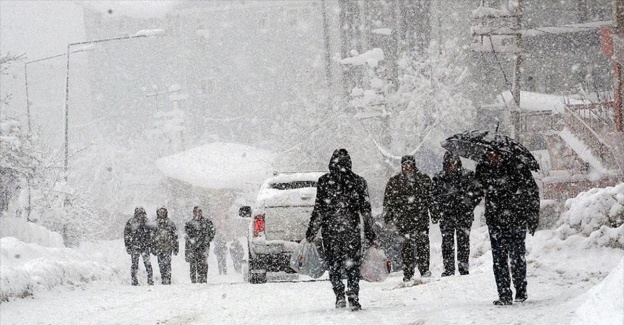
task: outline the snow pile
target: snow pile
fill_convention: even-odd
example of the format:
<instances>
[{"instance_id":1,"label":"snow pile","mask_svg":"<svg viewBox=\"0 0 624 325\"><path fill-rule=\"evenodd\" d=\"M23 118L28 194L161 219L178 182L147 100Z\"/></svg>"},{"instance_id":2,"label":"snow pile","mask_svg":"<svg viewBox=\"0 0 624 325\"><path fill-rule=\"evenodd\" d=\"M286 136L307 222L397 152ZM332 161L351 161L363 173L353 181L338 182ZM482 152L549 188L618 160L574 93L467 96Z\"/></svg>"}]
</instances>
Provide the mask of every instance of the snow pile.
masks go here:
<instances>
[{"instance_id":1,"label":"snow pile","mask_svg":"<svg viewBox=\"0 0 624 325\"><path fill-rule=\"evenodd\" d=\"M578 234L590 238L586 245L597 246L603 246L624 249L624 182L614 187L600 188L595 188L588 191L580 193L576 198L567 200L565 206L566 212L563 213L559 221L560 225L556 231L561 239L565 239L573 235Z\"/></svg>"},{"instance_id":2,"label":"snow pile","mask_svg":"<svg viewBox=\"0 0 624 325\"><path fill-rule=\"evenodd\" d=\"M345 65L351 65L358 66L367 64L371 67L376 67L379 61L383 61L385 57L382 49L378 48L374 48L362 54L358 54L354 52L355 55L353 57L341 59L339 62Z\"/></svg>"},{"instance_id":3,"label":"snow pile","mask_svg":"<svg viewBox=\"0 0 624 325\"><path fill-rule=\"evenodd\" d=\"M621 306L624 306L624 297L621 292L624 292L624 259L621 259L617 267L599 284L588 291L586 302L577 309L571 323L572 325L589 324L601 324L606 325L611 324L615 325L624 324L624 311Z\"/></svg>"},{"instance_id":4,"label":"snow pile","mask_svg":"<svg viewBox=\"0 0 624 325\"><path fill-rule=\"evenodd\" d=\"M14 237L25 243L33 243L47 247L64 247L62 236L34 223L28 222L15 218L0 218L0 238L9 237Z\"/></svg>"},{"instance_id":5,"label":"snow pile","mask_svg":"<svg viewBox=\"0 0 624 325\"><path fill-rule=\"evenodd\" d=\"M94 260L95 253L86 250L57 247L44 247L38 244L30 243L25 243L13 237L5 237L0 239L0 301L6 301L13 297L25 297L33 295L37 291L50 289L62 285L73 286L96 280L119 280L119 268L109 266L106 259L98 261Z\"/></svg>"}]
</instances>

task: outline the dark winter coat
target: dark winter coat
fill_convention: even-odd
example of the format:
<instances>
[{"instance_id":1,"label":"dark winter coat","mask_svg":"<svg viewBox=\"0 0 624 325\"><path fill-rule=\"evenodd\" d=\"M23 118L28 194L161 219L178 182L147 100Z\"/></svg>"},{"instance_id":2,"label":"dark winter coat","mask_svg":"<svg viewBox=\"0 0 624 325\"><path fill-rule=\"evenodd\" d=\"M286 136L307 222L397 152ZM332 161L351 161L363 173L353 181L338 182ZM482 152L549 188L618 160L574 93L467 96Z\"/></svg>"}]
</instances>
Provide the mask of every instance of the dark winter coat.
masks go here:
<instances>
[{"instance_id":1,"label":"dark winter coat","mask_svg":"<svg viewBox=\"0 0 624 325\"><path fill-rule=\"evenodd\" d=\"M423 231L429 229L429 212L433 213L432 182L428 175L422 173L415 168L413 178L407 178L402 172L390 178L386 186L383 205L384 209L384 223L394 223L399 234L403 235L412 233L418 231Z\"/></svg>"},{"instance_id":2,"label":"dark winter coat","mask_svg":"<svg viewBox=\"0 0 624 325\"><path fill-rule=\"evenodd\" d=\"M127 252L145 252L149 253L152 246L152 230L147 223L147 218L136 214L134 217L129 219L126 224L124 230L124 241Z\"/></svg>"},{"instance_id":3,"label":"dark winter coat","mask_svg":"<svg viewBox=\"0 0 624 325\"><path fill-rule=\"evenodd\" d=\"M461 160L447 152L444 156L443 165L443 170L433 177L433 192L434 202L436 206L435 213L432 217L433 222L441 221L451 226L470 227L474 219L474 209L482 199L475 179L474 172L462 168ZM448 169L451 163L455 164L457 168L453 173Z\"/></svg>"},{"instance_id":4,"label":"dark winter coat","mask_svg":"<svg viewBox=\"0 0 624 325\"><path fill-rule=\"evenodd\" d=\"M539 189L529 169L521 165L512 164L504 160L499 167L490 164L485 158L477 164L475 176L477 183L485 197L485 213L486 223L489 227L527 229L533 234L539 223L539 210L540 206Z\"/></svg>"},{"instance_id":5,"label":"dark winter coat","mask_svg":"<svg viewBox=\"0 0 624 325\"><path fill-rule=\"evenodd\" d=\"M178 238L177 229L175 225L169 218L165 217L157 217L157 226L154 232L154 249L153 253L157 255L168 254L172 254L177 255L179 248L179 242Z\"/></svg>"},{"instance_id":6,"label":"dark winter coat","mask_svg":"<svg viewBox=\"0 0 624 325\"><path fill-rule=\"evenodd\" d=\"M364 222L363 228L365 238L369 243L375 241L375 234L372 227L371 205L370 204L366 180L351 171L351 160L346 150L341 149L334 151L329 164L329 172L318 179L317 194L306 237L309 241L313 239L320 229L323 239L323 244L326 255L330 261L334 258L347 256L352 257L359 256L361 249L360 233L361 229L360 215Z\"/></svg>"},{"instance_id":7,"label":"dark winter coat","mask_svg":"<svg viewBox=\"0 0 624 325\"><path fill-rule=\"evenodd\" d=\"M198 220L194 219L186 223L185 228L186 239L185 242L185 261L190 262L196 260L200 260L208 257L209 253L210 243L214 238L216 232L213 224L211 220L204 218Z\"/></svg>"}]
</instances>

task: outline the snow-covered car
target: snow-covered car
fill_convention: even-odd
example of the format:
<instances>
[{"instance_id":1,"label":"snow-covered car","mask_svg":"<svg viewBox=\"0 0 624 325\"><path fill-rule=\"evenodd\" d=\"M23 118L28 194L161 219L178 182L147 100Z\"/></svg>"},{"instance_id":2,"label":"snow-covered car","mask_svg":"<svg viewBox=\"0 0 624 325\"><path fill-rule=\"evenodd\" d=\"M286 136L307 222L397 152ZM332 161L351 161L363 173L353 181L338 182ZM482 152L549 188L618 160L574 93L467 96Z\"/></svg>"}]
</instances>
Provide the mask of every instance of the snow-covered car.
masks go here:
<instances>
[{"instance_id":1,"label":"snow-covered car","mask_svg":"<svg viewBox=\"0 0 624 325\"><path fill-rule=\"evenodd\" d=\"M239 211L239 216L252 218L248 233L248 257L247 276L250 283L265 283L267 279L267 272L280 272L295 273L289 266L290 256L299 243L304 239L316 198L317 181L325 172L303 172L299 173L278 173L264 182L259 191L254 207L244 206Z\"/></svg>"}]
</instances>

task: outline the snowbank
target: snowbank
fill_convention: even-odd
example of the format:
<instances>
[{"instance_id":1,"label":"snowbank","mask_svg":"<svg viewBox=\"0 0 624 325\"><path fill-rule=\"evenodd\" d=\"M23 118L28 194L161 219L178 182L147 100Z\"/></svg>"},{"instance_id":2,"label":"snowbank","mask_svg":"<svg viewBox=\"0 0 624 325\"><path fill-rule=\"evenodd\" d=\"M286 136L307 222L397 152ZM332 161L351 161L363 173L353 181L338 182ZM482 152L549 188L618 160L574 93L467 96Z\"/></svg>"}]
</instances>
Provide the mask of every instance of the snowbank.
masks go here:
<instances>
[{"instance_id":1,"label":"snowbank","mask_svg":"<svg viewBox=\"0 0 624 325\"><path fill-rule=\"evenodd\" d=\"M41 246L48 247L64 247L62 236L34 223L28 222L15 218L0 218L0 238L9 237L14 237L25 243L35 243Z\"/></svg>"},{"instance_id":2,"label":"snowbank","mask_svg":"<svg viewBox=\"0 0 624 325\"><path fill-rule=\"evenodd\" d=\"M614 187L596 188L580 193L576 198L567 200L565 204L565 211L559 221L560 225L557 231L561 239L565 239L576 234L580 234L590 239L587 245L593 245L610 247L624 249L624 183Z\"/></svg>"},{"instance_id":3,"label":"snowbank","mask_svg":"<svg viewBox=\"0 0 624 325\"><path fill-rule=\"evenodd\" d=\"M16 238L10 237L0 238L0 302L15 297L21 298L33 295L37 291L50 289L62 285L73 286L96 280L119 280L119 268L109 266L105 259L95 260L93 251L58 247L44 247L38 244L30 243L25 243Z\"/></svg>"},{"instance_id":4,"label":"snowbank","mask_svg":"<svg viewBox=\"0 0 624 325\"><path fill-rule=\"evenodd\" d=\"M624 324L624 311L622 308L624 305L624 297L622 293L624 292L624 257L618 265L602 282L591 289L587 294L587 298L584 304L578 308L570 325L595 324L607 325L611 324L616 325Z\"/></svg>"}]
</instances>

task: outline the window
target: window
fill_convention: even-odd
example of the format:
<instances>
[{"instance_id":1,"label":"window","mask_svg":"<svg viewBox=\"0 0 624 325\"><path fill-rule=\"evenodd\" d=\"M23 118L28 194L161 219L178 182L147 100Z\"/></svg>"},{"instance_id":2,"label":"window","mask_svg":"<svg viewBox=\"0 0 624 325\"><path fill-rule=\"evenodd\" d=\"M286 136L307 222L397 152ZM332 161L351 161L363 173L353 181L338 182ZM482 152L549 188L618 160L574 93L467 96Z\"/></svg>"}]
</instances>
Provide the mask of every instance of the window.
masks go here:
<instances>
[{"instance_id":1,"label":"window","mask_svg":"<svg viewBox=\"0 0 624 325\"><path fill-rule=\"evenodd\" d=\"M293 182L281 183L274 183L270 184L270 189L287 190L305 188L315 188L317 183L316 181L291 181Z\"/></svg>"}]
</instances>

